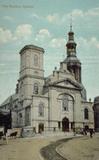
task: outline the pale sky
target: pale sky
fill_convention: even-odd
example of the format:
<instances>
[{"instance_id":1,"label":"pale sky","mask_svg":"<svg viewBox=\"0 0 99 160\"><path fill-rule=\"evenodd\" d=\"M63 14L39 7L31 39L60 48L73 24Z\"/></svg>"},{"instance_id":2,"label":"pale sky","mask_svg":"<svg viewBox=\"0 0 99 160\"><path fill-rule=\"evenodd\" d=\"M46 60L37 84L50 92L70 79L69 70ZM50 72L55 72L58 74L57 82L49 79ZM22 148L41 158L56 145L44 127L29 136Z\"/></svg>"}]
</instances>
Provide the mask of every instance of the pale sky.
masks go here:
<instances>
[{"instance_id":1,"label":"pale sky","mask_svg":"<svg viewBox=\"0 0 99 160\"><path fill-rule=\"evenodd\" d=\"M16 0L0 0L0 104L9 96L15 92L16 83L19 78L20 60L19 52L22 47L27 44L32 44L37 45L45 49L44 62L45 76L51 74L55 66L59 67L59 62L63 60L66 56L66 52L65 45L67 41L67 35L69 31L70 21L70 16L72 13L73 25L73 30L75 34L75 40L77 44L77 55L82 63L82 81L87 91L87 95L88 99L90 98L94 99L94 97L99 95L99 0Z\"/></svg>"}]
</instances>

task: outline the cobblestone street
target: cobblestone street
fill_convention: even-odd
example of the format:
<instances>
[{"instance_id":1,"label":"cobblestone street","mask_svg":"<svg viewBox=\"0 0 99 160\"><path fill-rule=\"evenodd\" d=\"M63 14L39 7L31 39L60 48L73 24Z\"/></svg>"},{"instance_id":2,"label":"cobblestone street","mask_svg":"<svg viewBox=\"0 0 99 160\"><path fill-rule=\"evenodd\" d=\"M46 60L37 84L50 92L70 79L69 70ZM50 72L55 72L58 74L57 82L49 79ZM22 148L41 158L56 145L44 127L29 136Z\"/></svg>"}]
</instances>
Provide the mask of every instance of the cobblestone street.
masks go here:
<instances>
[{"instance_id":1,"label":"cobblestone street","mask_svg":"<svg viewBox=\"0 0 99 160\"><path fill-rule=\"evenodd\" d=\"M61 136L57 135L56 136L50 135L44 136L46 135L42 136L42 135L37 137L29 138L24 138L10 139L7 146L4 141L3 144L0 140L0 160L42 160L42 158L40 154L40 152L41 148L42 148L52 143L53 143L58 140L66 137L69 137L69 135L63 134ZM70 136L72 136L71 134Z\"/></svg>"},{"instance_id":2,"label":"cobblestone street","mask_svg":"<svg viewBox=\"0 0 99 160\"><path fill-rule=\"evenodd\" d=\"M72 160L98 160L99 156L99 134L95 134L93 138L90 138L88 134L88 136L80 137L78 137L74 139L70 138L73 136L62 136L44 137L26 138L13 139L9 140L9 141L8 145L2 144L0 141L0 160L40 160L44 159L41 157L43 157L47 160L65 160L63 159ZM61 154L62 156L58 155ZM70 139L67 139L68 138Z\"/></svg>"}]
</instances>

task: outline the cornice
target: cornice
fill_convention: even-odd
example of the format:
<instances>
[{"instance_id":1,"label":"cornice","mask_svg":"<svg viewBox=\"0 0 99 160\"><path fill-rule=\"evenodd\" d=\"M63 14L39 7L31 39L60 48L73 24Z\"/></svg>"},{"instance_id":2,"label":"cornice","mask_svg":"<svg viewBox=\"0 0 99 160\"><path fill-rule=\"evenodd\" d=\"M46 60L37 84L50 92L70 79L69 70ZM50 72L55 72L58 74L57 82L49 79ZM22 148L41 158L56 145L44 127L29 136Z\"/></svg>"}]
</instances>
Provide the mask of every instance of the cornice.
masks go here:
<instances>
[{"instance_id":1,"label":"cornice","mask_svg":"<svg viewBox=\"0 0 99 160\"><path fill-rule=\"evenodd\" d=\"M43 53L44 53L44 49L40 47L33 45L29 44L31 45L27 45L22 48L19 53L20 54L21 54L26 50L30 49L42 52Z\"/></svg>"}]
</instances>

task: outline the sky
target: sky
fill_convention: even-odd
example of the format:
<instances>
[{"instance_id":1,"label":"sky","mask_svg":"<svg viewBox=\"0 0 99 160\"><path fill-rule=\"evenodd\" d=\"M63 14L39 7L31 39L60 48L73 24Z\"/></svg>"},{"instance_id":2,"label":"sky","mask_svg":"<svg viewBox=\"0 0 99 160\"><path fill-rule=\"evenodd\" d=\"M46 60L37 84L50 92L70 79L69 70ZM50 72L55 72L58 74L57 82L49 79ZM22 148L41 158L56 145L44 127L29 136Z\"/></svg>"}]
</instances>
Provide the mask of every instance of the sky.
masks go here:
<instances>
[{"instance_id":1,"label":"sky","mask_svg":"<svg viewBox=\"0 0 99 160\"><path fill-rule=\"evenodd\" d=\"M66 56L66 49L65 45L67 41L70 28L71 14L72 16L72 22L73 30L75 34L75 41L77 44L77 56L80 60L82 64L82 82L85 87L87 91L87 97L92 99L93 102L95 96L99 96L99 0L40 0L0 0L0 104L9 96L15 92L16 84L19 78L20 62L20 57L19 52L25 45L29 44L33 44L44 48L45 52L44 57L44 63L45 77L52 73L52 72L56 65L59 69L59 64Z\"/></svg>"}]
</instances>

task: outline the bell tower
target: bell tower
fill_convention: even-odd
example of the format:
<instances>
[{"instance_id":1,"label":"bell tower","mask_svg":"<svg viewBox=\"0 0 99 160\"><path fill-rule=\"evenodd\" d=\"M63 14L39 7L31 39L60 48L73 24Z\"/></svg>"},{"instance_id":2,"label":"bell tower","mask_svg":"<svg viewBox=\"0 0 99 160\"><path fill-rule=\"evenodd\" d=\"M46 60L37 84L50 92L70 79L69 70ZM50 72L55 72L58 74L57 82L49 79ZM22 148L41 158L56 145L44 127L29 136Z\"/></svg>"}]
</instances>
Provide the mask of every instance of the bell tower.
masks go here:
<instances>
[{"instance_id":1,"label":"bell tower","mask_svg":"<svg viewBox=\"0 0 99 160\"><path fill-rule=\"evenodd\" d=\"M70 25L70 30L68 34L68 40L66 45L67 53L66 64L67 62L67 68L70 72L74 74L76 80L81 83L81 63L77 57L76 54L76 47L77 45L74 40L74 32L72 30L72 25Z\"/></svg>"},{"instance_id":2,"label":"bell tower","mask_svg":"<svg viewBox=\"0 0 99 160\"><path fill-rule=\"evenodd\" d=\"M21 49L20 54L21 59L20 68L20 76L19 80L20 84L20 95L21 99L25 101L27 100L31 100L31 97L36 94L39 95L43 94L42 93L42 89L44 84L44 74L43 63L43 59L44 49L40 47L33 45L26 45L25 47Z\"/></svg>"}]
</instances>

